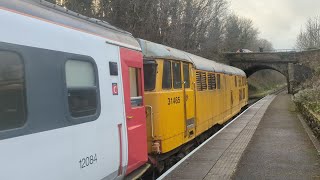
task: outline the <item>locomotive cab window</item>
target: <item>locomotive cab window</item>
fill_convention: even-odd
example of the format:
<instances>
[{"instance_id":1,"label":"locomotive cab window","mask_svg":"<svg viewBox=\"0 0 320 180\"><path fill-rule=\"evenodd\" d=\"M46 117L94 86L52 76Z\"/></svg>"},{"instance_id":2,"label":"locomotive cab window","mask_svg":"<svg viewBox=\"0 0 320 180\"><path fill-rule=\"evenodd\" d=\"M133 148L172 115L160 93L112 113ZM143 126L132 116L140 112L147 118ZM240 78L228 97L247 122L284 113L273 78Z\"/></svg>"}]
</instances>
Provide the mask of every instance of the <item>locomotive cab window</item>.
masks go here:
<instances>
[{"instance_id":1,"label":"locomotive cab window","mask_svg":"<svg viewBox=\"0 0 320 180\"><path fill-rule=\"evenodd\" d=\"M98 105L97 96L98 89L97 86L97 82L95 74L95 68L91 62L75 60L68 60L65 65L66 81L67 88L68 92L68 97L69 111L72 117L79 118L77 117L82 117L96 114Z\"/></svg>"},{"instance_id":2,"label":"locomotive cab window","mask_svg":"<svg viewBox=\"0 0 320 180\"><path fill-rule=\"evenodd\" d=\"M131 106L134 107L141 106L143 101L142 100L141 90L140 85L141 83L139 81L140 78L138 77L142 77L140 75L140 69L131 67L129 67L129 71L130 85L130 94Z\"/></svg>"},{"instance_id":3,"label":"locomotive cab window","mask_svg":"<svg viewBox=\"0 0 320 180\"><path fill-rule=\"evenodd\" d=\"M163 71L162 86L163 89L171 89L172 87L172 83L171 68L171 62L169 61L165 61L167 60L163 61Z\"/></svg>"},{"instance_id":4,"label":"locomotive cab window","mask_svg":"<svg viewBox=\"0 0 320 180\"><path fill-rule=\"evenodd\" d=\"M187 64L183 64L183 68L184 82L184 88L190 88L190 78L189 69L189 65Z\"/></svg>"},{"instance_id":5,"label":"locomotive cab window","mask_svg":"<svg viewBox=\"0 0 320 180\"><path fill-rule=\"evenodd\" d=\"M182 63L179 62L172 62L173 76L173 85L174 89L178 89L182 88L181 77L181 68L180 64Z\"/></svg>"},{"instance_id":6,"label":"locomotive cab window","mask_svg":"<svg viewBox=\"0 0 320 180\"><path fill-rule=\"evenodd\" d=\"M11 52L4 51L0 51L0 130L4 130L16 128L23 126L26 120L26 104L25 91L24 70L24 65L22 60L18 54Z\"/></svg>"},{"instance_id":7,"label":"locomotive cab window","mask_svg":"<svg viewBox=\"0 0 320 180\"><path fill-rule=\"evenodd\" d=\"M143 67L144 69L144 87L145 91L151 91L155 89L156 79L157 69L157 65L155 61L151 61L145 60L144 63Z\"/></svg>"}]
</instances>

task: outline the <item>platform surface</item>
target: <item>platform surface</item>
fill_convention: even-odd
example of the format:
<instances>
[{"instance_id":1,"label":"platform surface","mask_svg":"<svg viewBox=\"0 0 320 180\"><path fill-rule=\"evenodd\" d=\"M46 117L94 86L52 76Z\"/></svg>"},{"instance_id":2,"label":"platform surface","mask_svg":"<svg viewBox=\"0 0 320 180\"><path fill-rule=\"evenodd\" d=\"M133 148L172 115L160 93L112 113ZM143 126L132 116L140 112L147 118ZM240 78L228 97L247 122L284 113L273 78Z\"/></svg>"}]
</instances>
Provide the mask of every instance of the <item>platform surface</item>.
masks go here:
<instances>
[{"instance_id":1,"label":"platform surface","mask_svg":"<svg viewBox=\"0 0 320 180\"><path fill-rule=\"evenodd\" d=\"M298 180L307 179L314 179L320 180L320 157L297 116L294 105L289 95L285 94L280 94L274 100L267 110L256 131L250 143L242 157L238 165L237 170L232 179L294 179Z\"/></svg>"},{"instance_id":2,"label":"platform surface","mask_svg":"<svg viewBox=\"0 0 320 180\"><path fill-rule=\"evenodd\" d=\"M205 144L176 167L171 169L163 176L160 179L215 179L317 179L320 175L320 158L298 119L289 95L282 93L279 95L269 95L262 100L255 104Z\"/></svg>"}]
</instances>

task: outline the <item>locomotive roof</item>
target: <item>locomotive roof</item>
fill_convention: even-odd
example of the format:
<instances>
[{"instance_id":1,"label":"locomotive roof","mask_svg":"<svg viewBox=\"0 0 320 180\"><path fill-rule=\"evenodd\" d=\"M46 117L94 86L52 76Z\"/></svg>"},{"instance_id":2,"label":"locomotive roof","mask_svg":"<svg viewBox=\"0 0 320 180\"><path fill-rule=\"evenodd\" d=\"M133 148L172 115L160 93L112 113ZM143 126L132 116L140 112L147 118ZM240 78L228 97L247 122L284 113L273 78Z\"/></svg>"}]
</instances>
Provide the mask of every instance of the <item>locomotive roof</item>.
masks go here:
<instances>
[{"instance_id":1,"label":"locomotive roof","mask_svg":"<svg viewBox=\"0 0 320 180\"><path fill-rule=\"evenodd\" d=\"M163 45L151 42L146 40L141 39L137 39L140 44L143 53L145 58L160 58L178 60L189 62L194 64L195 68L201 70L217 72L235 75L239 75L243 76L247 75L243 71L237 68L223 64L217 62L212 60L206 59L202 57L173 48Z\"/></svg>"},{"instance_id":2,"label":"locomotive roof","mask_svg":"<svg viewBox=\"0 0 320 180\"><path fill-rule=\"evenodd\" d=\"M117 28L104 21L99 20L92 18L87 17L71 11L57 5L52 4L43 0L9 0L7 1L0 1L0 8L6 10L12 11L21 14L39 19L73 29L81 31L98 36L105 38L108 43L130 48L137 50L141 50L139 45L132 35L130 33Z\"/></svg>"}]
</instances>

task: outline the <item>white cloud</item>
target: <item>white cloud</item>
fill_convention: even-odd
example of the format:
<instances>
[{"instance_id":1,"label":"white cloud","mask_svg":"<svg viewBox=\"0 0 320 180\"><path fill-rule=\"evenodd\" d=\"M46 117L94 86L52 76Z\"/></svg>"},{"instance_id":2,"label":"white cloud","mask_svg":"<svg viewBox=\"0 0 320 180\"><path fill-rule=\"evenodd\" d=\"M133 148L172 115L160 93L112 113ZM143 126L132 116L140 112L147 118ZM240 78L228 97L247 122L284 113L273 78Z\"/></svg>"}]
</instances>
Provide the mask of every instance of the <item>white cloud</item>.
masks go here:
<instances>
[{"instance_id":1,"label":"white cloud","mask_svg":"<svg viewBox=\"0 0 320 180\"><path fill-rule=\"evenodd\" d=\"M251 19L260 32L260 37L267 39L273 43L275 49L282 49L293 48L295 44L296 37L299 32L301 28L305 23L309 17L320 15L320 0L269 0L265 1L259 0L231 0L231 8L237 15L245 17Z\"/></svg>"}]
</instances>

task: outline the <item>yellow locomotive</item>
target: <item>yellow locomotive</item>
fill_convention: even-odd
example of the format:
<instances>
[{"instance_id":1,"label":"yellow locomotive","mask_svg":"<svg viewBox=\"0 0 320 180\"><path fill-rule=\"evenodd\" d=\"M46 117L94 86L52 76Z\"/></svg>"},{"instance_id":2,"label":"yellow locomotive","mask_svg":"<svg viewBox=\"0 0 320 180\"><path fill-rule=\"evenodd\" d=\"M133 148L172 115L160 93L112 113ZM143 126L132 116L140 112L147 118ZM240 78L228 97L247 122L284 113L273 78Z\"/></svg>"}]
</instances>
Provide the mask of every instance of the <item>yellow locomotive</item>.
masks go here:
<instances>
[{"instance_id":1,"label":"yellow locomotive","mask_svg":"<svg viewBox=\"0 0 320 180\"><path fill-rule=\"evenodd\" d=\"M147 123L148 151L151 160L159 166L160 162L169 163L165 161L172 158L178 156L206 138L213 133L215 125L221 125L238 113L248 103L248 89L246 75L242 70L213 61L185 52L159 44L140 39L138 39L144 55L144 74L145 102L147 110Z\"/></svg>"}]
</instances>

